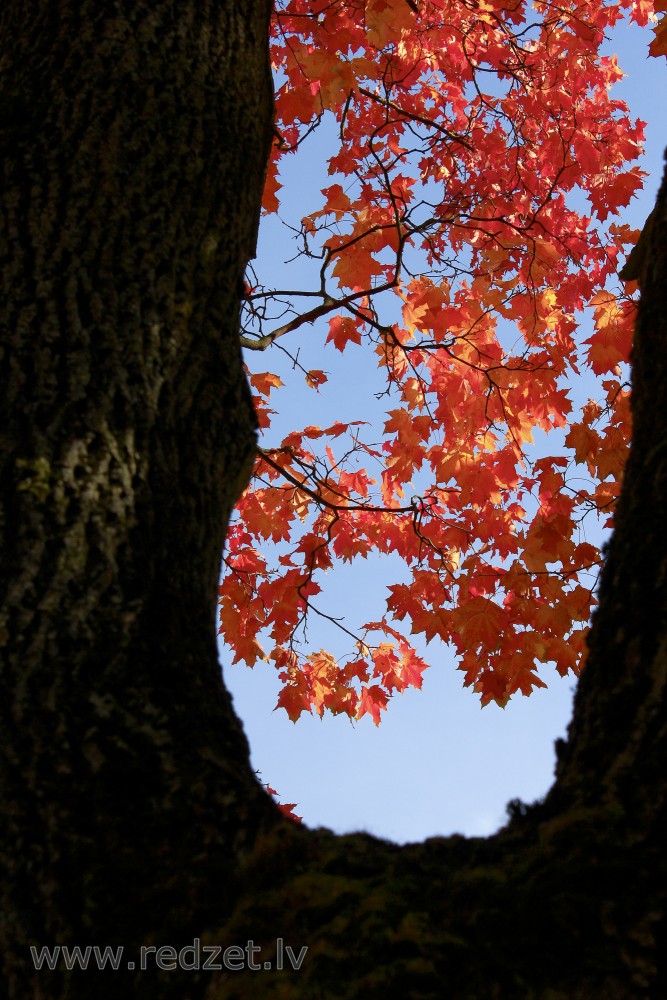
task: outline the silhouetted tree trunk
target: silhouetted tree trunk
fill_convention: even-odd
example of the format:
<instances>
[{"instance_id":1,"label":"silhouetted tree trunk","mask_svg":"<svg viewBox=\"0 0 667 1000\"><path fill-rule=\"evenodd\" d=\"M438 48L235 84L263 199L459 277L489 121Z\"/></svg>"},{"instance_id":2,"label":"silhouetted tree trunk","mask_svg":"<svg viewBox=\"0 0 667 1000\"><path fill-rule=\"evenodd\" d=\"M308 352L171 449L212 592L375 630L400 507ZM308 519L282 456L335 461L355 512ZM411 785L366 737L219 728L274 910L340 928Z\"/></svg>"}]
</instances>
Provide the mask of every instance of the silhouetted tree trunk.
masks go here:
<instances>
[{"instance_id":1,"label":"silhouetted tree trunk","mask_svg":"<svg viewBox=\"0 0 667 1000\"><path fill-rule=\"evenodd\" d=\"M3 981L11 1000L131 996L157 998L518 998L605 1000L666 997L667 598L667 191L663 186L640 276L643 296L634 357L634 443L603 577L588 666L579 686L568 744L561 748L556 784L543 804L516 808L508 828L488 840L453 837L400 848L362 835L344 837L295 827L281 817L254 780L243 734L221 681L215 649L215 602L219 561L229 510L243 485L254 446L254 425L237 342L241 272L252 253L272 121L266 38L270 0L4 0L0 10L0 281L1 676L0 705L0 939ZM195 938L223 949L255 942L245 964L275 967L241 971L138 970L140 946L190 946ZM97 975L33 969L29 945L125 946L121 969ZM293 949L275 969L277 938ZM297 971L290 964L308 946Z\"/></svg>"},{"instance_id":2,"label":"silhouetted tree trunk","mask_svg":"<svg viewBox=\"0 0 667 1000\"><path fill-rule=\"evenodd\" d=\"M30 997L28 944L175 941L231 903L236 858L251 847L257 827L274 811L249 768L246 740L221 682L216 645L216 592L225 528L254 451L255 423L238 344L239 286L254 244L272 124L272 93L267 53L270 0L4 0L0 6L0 230L2 575L1 580L1 893L0 942L11 996ZM59 976L41 975L39 996L59 995Z\"/></svg>"}]
</instances>

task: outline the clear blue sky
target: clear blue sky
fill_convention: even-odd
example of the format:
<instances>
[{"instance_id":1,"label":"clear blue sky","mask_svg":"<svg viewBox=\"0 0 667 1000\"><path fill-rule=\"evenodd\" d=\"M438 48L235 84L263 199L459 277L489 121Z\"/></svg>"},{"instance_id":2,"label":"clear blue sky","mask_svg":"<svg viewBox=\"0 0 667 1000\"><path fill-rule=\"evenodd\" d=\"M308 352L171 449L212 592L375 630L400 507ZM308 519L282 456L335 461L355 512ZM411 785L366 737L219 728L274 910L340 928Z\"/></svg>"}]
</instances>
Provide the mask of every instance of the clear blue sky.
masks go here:
<instances>
[{"instance_id":1,"label":"clear blue sky","mask_svg":"<svg viewBox=\"0 0 667 1000\"><path fill-rule=\"evenodd\" d=\"M249 737L254 765L286 801L294 802L308 826L326 826L337 832L362 830L399 842L458 832L470 835L490 834L504 822L506 802L517 797L529 802L544 795L551 783L554 763L553 741L566 732L574 681L543 670L548 690L536 690L530 698L517 697L503 710L494 705L481 710L477 696L464 687L450 652L433 642L419 651L432 666L425 673L422 691L411 690L392 700L379 728L367 716L354 725L345 717L305 717L292 725L284 711L273 711L280 686L273 666L262 664L251 671L243 665L229 666L232 657L223 645L220 650L225 679ZM633 201L622 220L641 227L653 204L662 173L662 151L667 142L667 122L662 106L667 87L667 61L646 57L651 31L625 25L615 31L608 45L627 75L613 93L627 102L633 116L646 120L646 153L641 166L649 173L643 193ZM325 327L298 331L289 347L301 351L306 368L325 368L341 395L339 408L354 396L357 418L360 398L367 398L364 419L373 419L373 360L368 367L359 353L341 360L324 347ZM379 617L387 584L394 581L381 559L333 569L326 597L338 614L353 606L360 622ZM319 422L312 394L290 397L290 408L281 412L281 428ZM263 226L258 256L268 255L277 266L294 254L275 228ZM298 192L327 184L304 157L299 163L304 174L287 176ZM336 638L315 620L309 630L309 648L331 647ZM274 358L266 354L258 370L274 369ZM306 419L299 408L310 407Z\"/></svg>"}]
</instances>

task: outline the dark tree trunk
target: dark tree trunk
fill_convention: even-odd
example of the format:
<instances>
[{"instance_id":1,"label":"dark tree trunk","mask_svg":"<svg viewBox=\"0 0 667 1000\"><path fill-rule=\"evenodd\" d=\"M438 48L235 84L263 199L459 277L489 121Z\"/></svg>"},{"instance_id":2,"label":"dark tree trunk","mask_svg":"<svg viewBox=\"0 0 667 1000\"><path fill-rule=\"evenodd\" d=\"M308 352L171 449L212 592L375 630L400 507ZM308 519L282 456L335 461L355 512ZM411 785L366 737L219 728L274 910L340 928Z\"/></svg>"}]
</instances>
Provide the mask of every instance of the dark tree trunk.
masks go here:
<instances>
[{"instance_id":1,"label":"dark tree trunk","mask_svg":"<svg viewBox=\"0 0 667 1000\"><path fill-rule=\"evenodd\" d=\"M255 448L254 420L238 344L239 286L254 243L272 120L272 94L267 53L270 0L3 0L0 10L0 233L2 574L0 578L2 867L0 941L11 996L33 996L25 978L30 944L169 941L230 907L236 859L252 845L257 827L274 812L249 768L246 740L221 682L216 646L216 587L226 524ZM42 996L59 995L59 976L40 976Z\"/></svg>"},{"instance_id":2,"label":"dark tree trunk","mask_svg":"<svg viewBox=\"0 0 667 1000\"><path fill-rule=\"evenodd\" d=\"M508 828L489 840L439 839L401 848L361 835L343 838L295 827L279 815L253 778L243 734L220 678L215 645L215 601L219 558L229 511L244 482L254 445L254 424L238 348L238 297L243 267L252 252L272 121L266 37L270 0L4 0L0 9L0 272L1 682L0 805L0 940L3 981L12 1000L96 997L195 998L542 998L546 1000L631 1000L667 996L666 868L667 680L667 191L663 185L642 265L642 304L634 357L634 442L592 635L590 662L579 686L569 741L561 751L556 784L543 805L516 808ZM309 947L300 969L233 971L138 971L140 946L189 945L195 938L224 948L253 942L263 950L251 963L274 961L277 937L297 953ZM34 969L28 947L59 944L126 947L120 971L92 975Z\"/></svg>"}]
</instances>

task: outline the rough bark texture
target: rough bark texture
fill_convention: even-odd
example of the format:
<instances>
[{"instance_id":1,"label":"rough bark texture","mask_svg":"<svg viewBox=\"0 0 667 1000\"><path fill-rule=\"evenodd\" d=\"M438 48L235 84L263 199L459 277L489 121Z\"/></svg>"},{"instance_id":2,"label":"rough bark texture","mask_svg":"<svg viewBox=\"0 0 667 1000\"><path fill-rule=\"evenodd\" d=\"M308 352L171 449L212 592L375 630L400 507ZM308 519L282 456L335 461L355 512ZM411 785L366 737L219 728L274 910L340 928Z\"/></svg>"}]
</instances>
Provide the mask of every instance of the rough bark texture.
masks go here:
<instances>
[{"instance_id":1,"label":"rough bark texture","mask_svg":"<svg viewBox=\"0 0 667 1000\"><path fill-rule=\"evenodd\" d=\"M0 945L11 996L31 996L25 977L28 945L48 941L102 942L181 939L191 923L230 906L235 858L252 843L255 829L272 811L248 765L246 741L220 680L215 637L216 591L224 531L255 444L254 420L238 344L238 292L247 259L253 252L272 117L272 95L267 54L269 0L116 0L3 0L0 10L0 230L2 575L0 579L2 872ZM58 995L58 975L41 981L42 996Z\"/></svg>"},{"instance_id":2,"label":"rough bark texture","mask_svg":"<svg viewBox=\"0 0 667 1000\"><path fill-rule=\"evenodd\" d=\"M667 486L667 188L662 188L640 274L643 296L634 357L634 442L592 635L590 661L579 687L568 743L561 750L556 784L544 804L516 808L508 828L488 840L437 839L401 848L362 835L340 838L295 827L279 815L253 779L243 734L220 679L215 650L215 594L225 524L254 447L254 426L236 340L239 286L245 261L252 253L272 117L266 46L270 0L4 0L0 8L0 281L0 466L2 562L0 573L0 806L0 940L3 982L11 1000L103 997L188 998L540 998L544 1000L647 1000L667 996L666 868ZM309 946L300 970L233 971L128 971L143 945L188 945L197 937L223 948L252 941L273 961L278 937L294 950ZM28 947L57 944L125 946L122 971L91 974L33 970Z\"/></svg>"}]
</instances>

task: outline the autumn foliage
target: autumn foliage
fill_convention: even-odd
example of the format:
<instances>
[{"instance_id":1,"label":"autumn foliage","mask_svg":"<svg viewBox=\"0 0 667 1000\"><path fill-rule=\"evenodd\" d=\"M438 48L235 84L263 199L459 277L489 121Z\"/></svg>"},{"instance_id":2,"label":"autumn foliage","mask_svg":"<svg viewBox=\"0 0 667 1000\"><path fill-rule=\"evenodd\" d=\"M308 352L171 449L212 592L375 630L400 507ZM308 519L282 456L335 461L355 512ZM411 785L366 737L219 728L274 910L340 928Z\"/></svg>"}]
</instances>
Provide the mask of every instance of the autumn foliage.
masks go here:
<instances>
[{"instance_id":1,"label":"autumn foliage","mask_svg":"<svg viewBox=\"0 0 667 1000\"><path fill-rule=\"evenodd\" d=\"M281 168L335 121L336 144L328 158L329 179L316 206L301 205L302 216L285 218L291 245L284 257L302 254L314 284L289 292L262 279L262 258L247 278L243 337L262 434L255 473L230 529L220 594L220 628L237 661L271 660L284 683L278 702L294 721L304 711L371 715L377 724L392 694L420 684L426 664L414 650L410 636L437 637L455 649L465 679L487 704L540 686L539 664L553 661L560 673L580 671L600 557L587 526L611 521L629 438L627 369L637 286L620 282L617 273L638 234L619 220L643 177L634 163L641 149L643 123L631 120L612 86L623 75L614 56L600 54L606 31L624 16L645 26L654 9L647 0L536 2L506 0L282 0L274 13L272 49L277 89L275 139L263 204L266 212L282 214ZM283 348L295 357L295 370L314 393L326 384L326 357L360 349L373 352L384 375L386 415L381 429L346 419L325 427L305 425L277 439L272 432L273 405L280 405L281 380L261 350ZM340 623L350 655L303 649L308 616L328 613L316 602L323 575L339 561L361 560L375 553L400 554L410 575L389 586L385 614L379 621ZM322 338L322 369L300 371L296 342L305 332ZM659 25L653 54L665 50Z\"/></svg>"}]
</instances>

